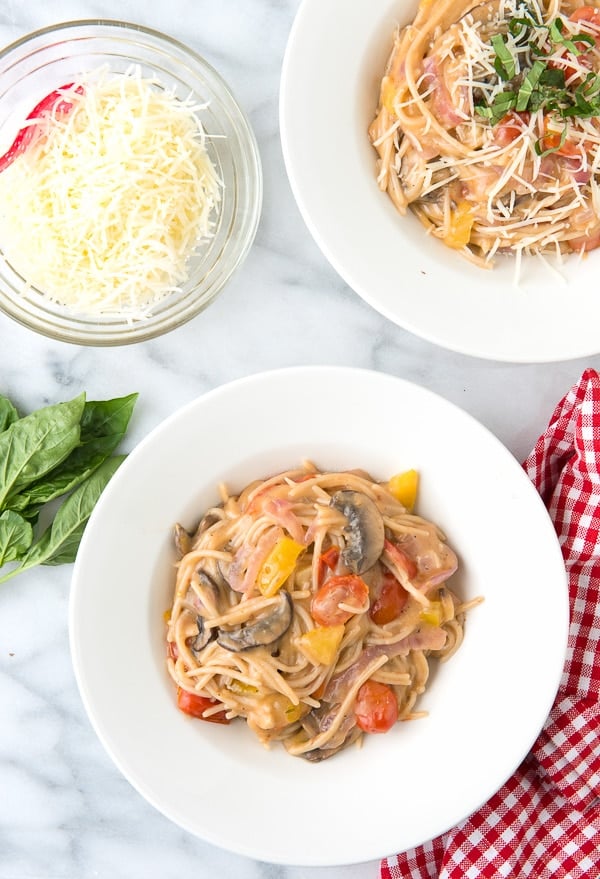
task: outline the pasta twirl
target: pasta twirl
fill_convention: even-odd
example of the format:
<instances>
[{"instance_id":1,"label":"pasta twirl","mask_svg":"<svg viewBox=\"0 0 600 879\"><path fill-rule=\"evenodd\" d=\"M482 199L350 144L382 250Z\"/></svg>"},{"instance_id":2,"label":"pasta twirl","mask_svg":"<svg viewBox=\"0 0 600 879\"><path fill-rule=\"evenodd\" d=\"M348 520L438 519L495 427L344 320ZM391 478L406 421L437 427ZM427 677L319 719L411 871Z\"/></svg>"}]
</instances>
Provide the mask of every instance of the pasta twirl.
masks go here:
<instances>
[{"instance_id":1,"label":"pasta twirl","mask_svg":"<svg viewBox=\"0 0 600 879\"><path fill-rule=\"evenodd\" d=\"M177 525L176 543L180 552L173 603L167 624L168 668L176 684L179 708L192 715L224 724L241 717L265 745L280 740L289 753L318 762L361 738L363 732L384 732L398 721L416 717L415 702L427 685L430 658L448 659L462 643L465 608L447 583L457 567L457 557L436 525L410 512L389 489L403 482L379 483L362 471L321 472L310 463L249 485L237 496L223 489L222 503L206 512L193 535Z\"/></svg>"},{"instance_id":2,"label":"pasta twirl","mask_svg":"<svg viewBox=\"0 0 600 879\"><path fill-rule=\"evenodd\" d=\"M600 9L577 0L491 0L477 3L472 0L421 0L414 22L396 32L389 61L381 83L379 105L368 134L378 154L378 182L403 215L410 207L430 233L484 268L492 266L495 254L561 253L590 251L600 245Z\"/></svg>"}]
</instances>

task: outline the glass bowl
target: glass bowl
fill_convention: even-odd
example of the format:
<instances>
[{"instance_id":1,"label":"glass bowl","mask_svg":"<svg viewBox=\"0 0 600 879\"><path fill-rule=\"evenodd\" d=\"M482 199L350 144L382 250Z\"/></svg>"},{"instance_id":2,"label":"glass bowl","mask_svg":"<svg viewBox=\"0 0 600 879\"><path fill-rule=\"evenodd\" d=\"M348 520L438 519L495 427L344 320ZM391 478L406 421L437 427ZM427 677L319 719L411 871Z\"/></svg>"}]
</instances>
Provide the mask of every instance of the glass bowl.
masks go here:
<instances>
[{"instance_id":1,"label":"glass bowl","mask_svg":"<svg viewBox=\"0 0 600 879\"><path fill-rule=\"evenodd\" d=\"M40 100L65 83L78 80L101 68L118 77L134 69L145 79L152 79L178 98L205 106L198 114L207 136L206 149L223 185L220 202L214 215L214 235L197 247L187 263L187 276L177 290L158 300L147 317L88 315L60 305L27 282L5 258L0 240L0 310L28 328L55 339L76 344L102 346L127 344L154 338L189 321L211 303L246 256L254 240L262 205L262 172L256 140L245 115L220 75L199 55L177 41L154 30L125 22L106 20L80 20L44 28L19 39L0 52L0 154L9 148L28 113Z\"/></svg>"}]
</instances>

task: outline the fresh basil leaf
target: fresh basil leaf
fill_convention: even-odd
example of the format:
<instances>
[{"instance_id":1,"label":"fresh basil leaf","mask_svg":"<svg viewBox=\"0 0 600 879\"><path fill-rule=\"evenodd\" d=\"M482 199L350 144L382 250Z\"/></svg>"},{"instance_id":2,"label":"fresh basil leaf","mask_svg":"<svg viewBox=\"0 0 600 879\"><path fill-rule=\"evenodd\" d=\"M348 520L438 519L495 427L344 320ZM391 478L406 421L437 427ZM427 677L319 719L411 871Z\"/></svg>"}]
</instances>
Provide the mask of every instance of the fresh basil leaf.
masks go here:
<instances>
[{"instance_id":1,"label":"fresh basil leaf","mask_svg":"<svg viewBox=\"0 0 600 879\"><path fill-rule=\"evenodd\" d=\"M139 394L135 393L127 396L104 401L87 401L81 418L81 442L87 442L93 438L119 435L124 436Z\"/></svg>"},{"instance_id":2,"label":"fresh basil leaf","mask_svg":"<svg viewBox=\"0 0 600 879\"><path fill-rule=\"evenodd\" d=\"M537 9L533 8L528 4L526 7L522 6L519 10L519 16L513 17L509 22L509 29L512 34L512 29L518 26L533 29L538 29L544 26L542 21L539 17Z\"/></svg>"},{"instance_id":3,"label":"fresh basil leaf","mask_svg":"<svg viewBox=\"0 0 600 879\"><path fill-rule=\"evenodd\" d=\"M507 46L503 34L495 34L491 39L491 44L496 54L494 65L496 71L501 78L507 81L512 79L515 75L516 71L516 63L513 55Z\"/></svg>"},{"instance_id":4,"label":"fresh basil leaf","mask_svg":"<svg viewBox=\"0 0 600 879\"><path fill-rule=\"evenodd\" d=\"M19 512L27 518L37 515L43 505L73 490L92 474L113 452L122 438L122 434L108 437L100 437L74 449L65 461L40 480L25 488L24 491L8 497L5 503L6 508Z\"/></svg>"},{"instance_id":5,"label":"fresh basil leaf","mask_svg":"<svg viewBox=\"0 0 600 879\"><path fill-rule=\"evenodd\" d=\"M15 407L7 397L0 395L0 432L5 430L13 423L19 419L19 415L17 410Z\"/></svg>"},{"instance_id":6,"label":"fresh basil leaf","mask_svg":"<svg viewBox=\"0 0 600 879\"><path fill-rule=\"evenodd\" d=\"M529 33L532 28L535 28L536 23L532 18L526 17L512 17L508 24L508 29L511 35L517 38Z\"/></svg>"},{"instance_id":7,"label":"fresh basil leaf","mask_svg":"<svg viewBox=\"0 0 600 879\"><path fill-rule=\"evenodd\" d=\"M551 41L556 45L564 46L572 55L578 56L587 50L582 48L577 44L582 43L587 46L595 46L595 39L590 34L581 33L575 34L569 37L563 34L564 28L564 24L560 18L556 18L549 27L549 36Z\"/></svg>"},{"instance_id":8,"label":"fresh basil leaf","mask_svg":"<svg viewBox=\"0 0 600 879\"><path fill-rule=\"evenodd\" d=\"M548 29L550 38L553 43L560 45L563 41L563 33L564 25L561 18L555 18L551 23Z\"/></svg>"},{"instance_id":9,"label":"fresh basil leaf","mask_svg":"<svg viewBox=\"0 0 600 879\"><path fill-rule=\"evenodd\" d=\"M489 120L491 125L497 124L515 105L517 94L511 91L505 91L497 94L489 106L481 105L475 106L475 111L481 116Z\"/></svg>"},{"instance_id":10,"label":"fresh basil leaf","mask_svg":"<svg viewBox=\"0 0 600 879\"><path fill-rule=\"evenodd\" d=\"M45 474L62 462L79 443L80 437L80 423L86 397L83 393L73 400L41 408L11 424L8 429L0 434L0 508L2 508L8 495L24 487Z\"/></svg>"},{"instance_id":11,"label":"fresh basil leaf","mask_svg":"<svg viewBox=\"0 0 600 879\"><path fill-rule=\"evenodd\" d=\"M545 141L549 138L542 138L535 143L534 147L536 154L542 158L559 150L565 143L567 135L567 126L565 125L561 132L559 142L550 147L544 149Z\"/></svg>"},{"instance_id":12,"label":"fresh basil leaf","mask_svg":"<svg viewBox=\"0 0 600 879\"><path fill-rule=\"evenodd\" d=\"M591 73L586 76L585 80L576 91L576 101L578 101L580 94L584 100L590 102L600 95L600 76L594 73Z\"/></svg>"},{"instance_id":13,"label":"fresh basil leaf","mask_svg":"<svg viewBox=\"0 0 600 879\"><path fill-rule=\"evenodd\" d=\"M528 45L529 52L532 57L547 57L546 51L541 47L534 42L532 40Z\"/></svg>"},{"instance_id":14,"label":"fresh basil leaf","mask_svg":"<svg viewBox=\"0 0 600 879\"><path fill-rule=\"evenodd\" d=\"M132 394L125 397L104 401L86 401L80 423L81 433L81 444L59 465L39 481L33 483L22 492L7 499L6 504L9 508L30 516L38 511L42 505L70 491L89 477L99 465L114 452L126 432L138 394Z\"/></svg>"},{"instance_id":15,"label":"fresh basil leaf","mask_svg":"<svg viewBox=\"0 0 600 879\"><path fill-rule=\"evenodd\" d=\"M108 459L75 491L60 505L51 527L46 531L49 535L46 544L46 553L51 553L43 559L43 564L60 564L74 561L84 529L95 506L107 484L125 459L123 454Z\"/></svg>"},{"instance_id":16,"label":"fresh basil leaf","mask_svg":"<svg viewBox=\"0 0 600 879\"><path fill-rule=\"evenodd\" d=\"M578 48L577 43L583 43L588 46L592 47L596 45L595 39L589 34L583 33L579 33L572 36L571 40L575 45L575 50L576 50L573 54L581 54L586 50Z\"/></svg>"},{"instance_id":17,"label":"fresh basil leaf","mask_svg":"<svg viewBox=\"0 0 600 879\"><path fill-rule=\"evenodd\" d=\"M0 566L8 562L16 560L23 556L32 544L33 538L33 529L30 523L20 515L8 509L0 515Z\"/></svg>"},{"instance_id":18,"label":"fresh basil leaf","mask_svg":"<svg viewBox=\"0 0 600 879\"><path fill-rule=\"evenodd\" d=\"M475 112L482 117L491 120L493 116L493 111L491 107L483 104L479 104L474 107Z\"/></svg>"},{"instance_id":19,"label":"fresh basil leaf","mask_svg":"<svg viewBox=\"0 0 600 879\"><path fill-rule=\"evenodd\" d=\"M553 88L564 89L565 85L565 74L564 70L554 68L554 69L546 67L543 71L539 79L539 84Z\"/></svg>"},{"instance_id":20,"label":"fresh basil leaf","mask_svg":"<svg viewBox=\"0 0 600 879\"><path fill-rule=\"evenodd\" d=\"M57 565L74 561L85 526L102 492L126 456L114 456L104 461L93 474L65 499L57 511L52 523L21 559L20 565L1 577L1 583L36 565Z\"/></svg>"},{"instance_id":21,"label":"fresh basil leaf","mask_svg":"<svg viewBox=\"0 0 600 879\"><path fill-rule=\"evenodd\" d=\"M528 72L520 88L517 96L516 107L517 112L521 112L527 109L530 99L543 73L546 69L546 63L540 60L536 60Z\"/></svg>"}]
</instances>

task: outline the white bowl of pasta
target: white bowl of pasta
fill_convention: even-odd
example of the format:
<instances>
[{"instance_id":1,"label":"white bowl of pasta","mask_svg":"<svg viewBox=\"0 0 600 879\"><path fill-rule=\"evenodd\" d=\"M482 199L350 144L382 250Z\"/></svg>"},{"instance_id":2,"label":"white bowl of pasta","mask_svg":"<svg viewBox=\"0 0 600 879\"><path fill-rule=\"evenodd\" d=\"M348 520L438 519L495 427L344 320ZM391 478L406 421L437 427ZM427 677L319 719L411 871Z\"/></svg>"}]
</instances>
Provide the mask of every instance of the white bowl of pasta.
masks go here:
<instances>
[{"instance_id":1,"label":"white bowl of pasta","mask_svg":"<svg viewBox=\"0 0 600 879\"><path fill-rule=\"evenodd\" d=\"M333 367L304 367L259 374L216 389L174 414L138 445L111 481L86 528L74 570L70 608L71 651L81 696L95 730L118 767L143 797L179 826L217 845L260 860L291 864L332 865L364 861L415 845L440 833L473 811L505 781L527 752L550 710L562 669L568 620L566 581L558 542L542 502L520 466L495 438L463 411L420 387L380 373ZM391 474L415 469L421 478L413 517L399 502L403 480L389 483ZM395 608L381 595L392 574L407 588L423 592ZM374 711L366 683L374 680L384 699ZM241 442L237 428L246 413L254 425ZM283 581L273 575L286 567L285 548L296 550ZM337 743L320 723L326 713L334 723ZM362 417L346 423L361 399ZM398 698L390 723L389 692ZM444 441L428 425L444 424ZM416 515L444 529L441 537ZM331 596L333 583L351 588ZM458 647L446 663L438 659ZM288 480L271 477L288 470Z\"/></svg>"},{"instance_id":2,"label":"white bowl of pasta","mask_svg":"<svg viewBox=\"0 0 600 879\"><path fill-rule=\"evenodd\" d=\"M598 353L600 304L594 281L599 267L600 217L598 186L600 159L600 13L573 1L548 4L548 18L541 4L422 0L356 0L350 16L342 0L303 0L289 38L282 74L280 98L281 138L288 176L304 220L326 257L346 282L373 307L400 326L428 340L464 354L511 362L551 362Z\"/></svg>"}]
</instances>

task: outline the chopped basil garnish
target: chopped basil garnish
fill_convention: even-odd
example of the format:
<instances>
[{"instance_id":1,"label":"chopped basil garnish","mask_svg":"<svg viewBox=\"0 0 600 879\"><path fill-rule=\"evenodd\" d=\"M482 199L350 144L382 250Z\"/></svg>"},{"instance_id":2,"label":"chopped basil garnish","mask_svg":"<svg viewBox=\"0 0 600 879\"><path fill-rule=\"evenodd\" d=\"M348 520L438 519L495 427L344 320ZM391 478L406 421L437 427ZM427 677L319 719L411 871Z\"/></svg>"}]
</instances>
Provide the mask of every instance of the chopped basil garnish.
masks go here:
<instances>
[{"instance_id":1,"label":"chopped basil garnish","mask_svg":"<svg viewBox=\"0 0 600 879\"><path fill-rule=\"evenodd\" d=\"M560 149L565 143L567 135L567 126L565 125L561 132L558 143L554 142L554 136L550 135L552 146L544 148L549 140L548 136L537 141L534 146L536 154L542 158Z\"/></svg>"},{"instance_id":2,"label":"chopped basil garnish","mask_svg":"<svg viewBox=\"0 0 600 879\"><path fill-rule=\"evenodd\" d=\"M512 53L508 47L502 34L497 34L492 37L491 42L496 54L494 66L500 78L507 81L512 79L515 75L516 71L516 60Z\"/></svg>"},{"instance_id":3,"label":"chopped basil garnish","mask_svg":"<svg viewBox=\"0 0 600 879\"><path fill-rule=\"evenodd\" d=\"M507 24L507 34L495 34L490 42L495 54L493 64L500 83L506 86L490 100L478 102L475 107L476 113L494 126L511 110L519 113L543 110L566 120L573 117L586 118L600 116L600 74L589 72L583 81L575 87L565 85L570 75L566 73L568 61L564 61L564 68L557 66L552 56L560 46L576 58L596 43L594 38L585 33L569 34L562 19L557 18L546 26L536 19L531 11L526 11L518 17L511 18ZM567 128L565 124L560 145L544 151L542 142L535 146L538 154L543 155L560 148L564 142ZM529 65L521 71L524 55L530 59Z\"/></svg>"},{"instance_id":4,"label":"chopped basil garnish","mask_svg":"<svg viewBox=\"0 0 600 879\"><path fill-rule=\"evenodd\" d=\"M540 82L542 75L546 69L546 64L540 60L536 60L525 77L518 93L515 107L518 112L524 111L528 108L533 95Z\"/></svg>"}]
</instances>

